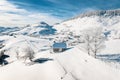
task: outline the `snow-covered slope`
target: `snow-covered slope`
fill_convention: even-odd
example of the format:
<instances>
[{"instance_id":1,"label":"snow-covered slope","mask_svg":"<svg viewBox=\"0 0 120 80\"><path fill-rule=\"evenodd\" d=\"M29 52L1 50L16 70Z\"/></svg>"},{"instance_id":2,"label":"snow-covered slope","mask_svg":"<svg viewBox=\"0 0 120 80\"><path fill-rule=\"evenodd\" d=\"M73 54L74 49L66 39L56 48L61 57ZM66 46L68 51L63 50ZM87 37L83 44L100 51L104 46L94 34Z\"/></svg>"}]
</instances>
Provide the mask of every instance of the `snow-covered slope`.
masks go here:
<instances>
[{"instance_id":1,"label":"snow-covered slope","mask_svg":"<svg viewBox=\"0 0 120 80\"><path fill-rule=\"evenodd\" d=\"M41 53L37 53L36 55L36 59L46 59L46 61L42 63L37 63L33 65L29 66L26 66L25 64L20 61L16 61L12 63L0 68L1 72L0 73L0 80L35 80L33 79L38 80L119 80L120 78L120 71L111 67L110 67L104 63L99 60L92 58L94 57L89 56L85 53L80 50L80 49L77 47L60 54L50 54L49 51L46 51Z\"/></svg>"},{"instance_id":2,"label":"snow-covered slope","mask_svg":"<svg viewBox=\"0 0 120 80\"><path fill-rule=\"evenodd\" d=\"M100 53L104 54L102 53L107 54L120 54L120 47L118 46L120 46L119 42L120 44L120 39L111 39L113 40L109 40L105 42L106 48L102 50L103 51Z\"/></svg>"},{"instance_id":3,"label":"snow-covered slope","mask_svg":"<svg viewBox=\"0 0 120 80\"><path fill-rule=\"evenodd\" d=\"M85 28L98 27L102 27L107 30L109 31L110 30L120 30L120 26L119 28L120 22L120 10L118 9L119 10L114 10L100 11L96 11L85 13L71 19L65 21L59 24L54 26L58 31L59 32L62 30L67 29L68 31L68 29L72 31L76 31L78 33L82 30L87 29Z\"/></svg>"},{"instance_id":4,"label":"snow-covered slope","mask_svg":"<svg viewBox=\"0 0 120 80\"><path fill-rule=\"evenodd\" d=\"M29 47L34 50L35 53L38 53L39 52L48 50L50 47L50 41L46 39L42 39L36 38L31 37L22 35L18 35L14 36L0 36L0 40L3 40L5 42L3 44L6 46L1 49L0 48L0 52L2 50L6 50L5 54L9 55L11 57L8 58L8 62L10 62L15 60L17 59L16 55L17 57L17 52L19 52L19 56L23 56L26 54L23 52L24 48Z\"/></svg>"},{"instance_id":5,"label":"snow-covered slope","mask_svg":"<svg viewBox=\"0 0 120 80\"><path fill-rule=\"evenodd\" d=\"M117 77L118 80L119 78L117 76L119 76L119 71L118 71L114 69L113 69L102 62L98 60L93 58L87 54L81 51L81 49L77 48L73 48L75 49L72 49L64 54L59 55L59 56L58 60L60 61L63 66L64 64L64 66L68 72L68 75L72 74L70 75L73 77L75 77L75 80L116 80L116 78Z\"/></svg>"}]
</instances>

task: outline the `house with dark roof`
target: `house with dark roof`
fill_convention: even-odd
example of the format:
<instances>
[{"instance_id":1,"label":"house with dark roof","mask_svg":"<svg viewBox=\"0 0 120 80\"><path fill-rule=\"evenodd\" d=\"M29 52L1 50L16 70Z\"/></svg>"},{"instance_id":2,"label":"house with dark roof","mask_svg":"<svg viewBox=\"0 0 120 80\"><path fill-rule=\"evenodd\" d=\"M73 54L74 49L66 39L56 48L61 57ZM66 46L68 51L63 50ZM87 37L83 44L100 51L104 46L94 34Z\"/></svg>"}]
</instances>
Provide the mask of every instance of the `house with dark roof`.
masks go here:
<instances>
[{"instance_id":1,"label":"house with dark roof","mask_svg":"<svg viewBox=\"0 0 120 80\"><path fill-rule=\"evenodd\" d=\"M54 44L52 46L53 52L57 53L58 52L62 52L66 50L67 48L67 44L64 42L54 42Z\"/></svg>"}]
</instances>

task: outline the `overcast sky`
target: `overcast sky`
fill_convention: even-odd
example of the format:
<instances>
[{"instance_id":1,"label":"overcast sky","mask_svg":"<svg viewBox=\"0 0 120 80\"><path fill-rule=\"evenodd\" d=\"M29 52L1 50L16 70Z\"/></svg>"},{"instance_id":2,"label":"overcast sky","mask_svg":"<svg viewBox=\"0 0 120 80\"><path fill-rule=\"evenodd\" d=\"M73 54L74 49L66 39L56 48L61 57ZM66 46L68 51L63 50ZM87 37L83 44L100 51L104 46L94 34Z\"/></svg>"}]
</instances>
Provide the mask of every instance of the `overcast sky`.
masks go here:
<instances>
[{"instance_id":1,"label":"overcast sky","mask_svg":"<svg viewBox=\"0 0 120 80\"><path fill-rule=\"evenodd\" d=\"M38 23L42 21L44 21L50 24L53 24L69 18L70 18L79 14L87 11L100 10L115 9L119 9L120 7L120 1L118 0L0 0L0 26L23 26L29 24Z\"/></svg>"}]
</instances>

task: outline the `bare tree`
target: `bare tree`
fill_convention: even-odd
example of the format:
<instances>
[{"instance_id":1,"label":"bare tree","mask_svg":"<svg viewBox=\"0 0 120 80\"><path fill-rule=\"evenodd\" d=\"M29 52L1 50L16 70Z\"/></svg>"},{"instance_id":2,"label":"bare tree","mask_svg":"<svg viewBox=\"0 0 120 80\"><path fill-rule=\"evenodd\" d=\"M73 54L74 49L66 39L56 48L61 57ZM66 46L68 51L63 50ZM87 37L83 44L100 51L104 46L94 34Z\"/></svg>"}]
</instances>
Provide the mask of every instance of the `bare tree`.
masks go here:
<instances>
[{"instance_id":1,"label":"bare tree","mask_svg":"<svg viewBox=\"0 0 120 80\"><path fill-rule=\"evenodd\" d=\"M103 35L102 28L96 28L92 29L92 40L90 45L91 49L91 50L93 53L95 58L96 58L96 54L101 51L101 49L105 48L104 41L105 43L105 36Z\"/></svg>"},{"instance_id":2,"label":"bare tree","mask_svg":"<svg viewBox=\"0 0 120 80\"><path fill-rule=\"evenodd\" d=\"M96 59L96 55L99 51L100 52L101 49L105 47L104 43L105 39L104 34L103 36L102 28L100 28L96 27L98 28L93 28L89 29L84 32L84 38L86 46L86 48L85 48L90 56L91 51Z\"/></svg>"},{"instance_id":3,"label":"bare tree","mask_svg":"<svg viewBox=\"0 0 120 80\"><path fill-rule=\"evenodd\" d=\"M92 39L91 32L90 34L91 30L87 29L89 30L85 30L83 34L84 39L85 43L85 47L84 47L89 55L90 55L90 51L91 47L90 46Z\"/></svg>"}]
</instances>

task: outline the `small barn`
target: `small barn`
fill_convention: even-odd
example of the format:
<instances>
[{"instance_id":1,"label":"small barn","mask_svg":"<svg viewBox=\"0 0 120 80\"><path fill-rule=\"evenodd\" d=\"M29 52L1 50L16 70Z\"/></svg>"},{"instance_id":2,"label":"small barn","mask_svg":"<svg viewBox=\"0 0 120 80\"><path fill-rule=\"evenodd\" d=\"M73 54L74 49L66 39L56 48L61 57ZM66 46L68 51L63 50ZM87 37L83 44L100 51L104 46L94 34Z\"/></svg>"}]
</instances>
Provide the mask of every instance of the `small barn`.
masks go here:
<instances>
[{"instance_id":1,"label":"small barn","mask_svg":"<svg viewBox=\"0 0 120 80\"><path fill-rule=\"evenodd\" d=\"M57 53L58 52L62 52L66 50L67 48L67 44L64 42L55 42L52 47L53 51L53 52Z\"/></svg>"}]
</instances>

